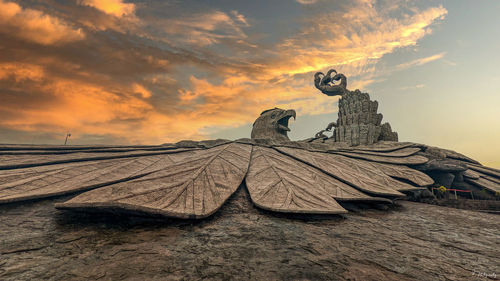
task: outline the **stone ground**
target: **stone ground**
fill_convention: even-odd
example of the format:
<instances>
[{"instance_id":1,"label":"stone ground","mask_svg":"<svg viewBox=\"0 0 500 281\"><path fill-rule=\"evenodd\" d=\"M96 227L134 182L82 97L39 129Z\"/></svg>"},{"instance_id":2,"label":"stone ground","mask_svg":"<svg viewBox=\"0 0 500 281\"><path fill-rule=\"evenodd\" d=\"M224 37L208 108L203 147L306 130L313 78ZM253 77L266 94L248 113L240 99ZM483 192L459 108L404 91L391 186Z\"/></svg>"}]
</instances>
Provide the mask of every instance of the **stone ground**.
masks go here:
<instances>
[{"instance_id":1,"label":"stone ground","mask_svg":"<svg viewBox=\"0 0 500 281\"><path fill-rule=\"evenodd\" d=\"M199 221L162 220L133 217L65 212L53 209L54 202L63 202L71 197L0 206L0 280L182 280L449 280L478 280L500 278L500 217L497 215L404 201L387 210L370 209L360 210L342 216L280 215L256 209L250 202L246 189L241 186L237 193L211 218Z\"/></svg>"}]
</instances>

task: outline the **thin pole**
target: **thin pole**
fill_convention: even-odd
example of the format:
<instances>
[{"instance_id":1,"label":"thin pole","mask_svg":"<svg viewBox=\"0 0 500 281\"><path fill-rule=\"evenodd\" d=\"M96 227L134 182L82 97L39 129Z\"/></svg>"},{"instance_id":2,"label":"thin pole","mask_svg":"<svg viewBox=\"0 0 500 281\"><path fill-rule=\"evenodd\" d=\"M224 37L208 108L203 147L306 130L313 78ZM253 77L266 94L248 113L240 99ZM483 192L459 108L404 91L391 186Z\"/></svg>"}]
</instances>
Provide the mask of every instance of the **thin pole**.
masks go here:
<instances>
[{"instance_id":1,"label":"thin pole","mask_svg":"<svg viewBox=\"0 0 500 281\"><path fill-rule=\"evenodd\" d=\"M65 142L64 145L66 145L69 137L72 135L68 132L66 136Z\"/></svg>"}]
</instances>

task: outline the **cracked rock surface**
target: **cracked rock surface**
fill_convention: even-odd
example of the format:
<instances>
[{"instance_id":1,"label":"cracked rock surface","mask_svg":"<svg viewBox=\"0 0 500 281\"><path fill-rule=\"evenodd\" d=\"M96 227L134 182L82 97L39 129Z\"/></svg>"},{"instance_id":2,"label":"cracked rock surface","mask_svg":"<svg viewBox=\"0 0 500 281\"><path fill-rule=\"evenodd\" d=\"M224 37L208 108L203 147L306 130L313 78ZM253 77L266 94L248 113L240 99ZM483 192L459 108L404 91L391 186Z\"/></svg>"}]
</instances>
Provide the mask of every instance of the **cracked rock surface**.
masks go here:
<instances>
[{"instance_id":1,"label":"cracked rock surface","mask_svg":"<svg viewBox=\"0 0 500 281\"><path fill-rule=\"evenodd\" d=\"M342 215L282 215L259 210L252 205L245 187L241 187L215 215L203 220L163 220L107 214L90 214L55 210L53 203L64 202L68 197L32 202L20 205L11 204L0 206L0 280L116 280L120 279L149 280L355 280L481 280L479 273L500 275L500 222L497 215L403 201L388 210L365 209Z\"/></svg>"}]
</instances>

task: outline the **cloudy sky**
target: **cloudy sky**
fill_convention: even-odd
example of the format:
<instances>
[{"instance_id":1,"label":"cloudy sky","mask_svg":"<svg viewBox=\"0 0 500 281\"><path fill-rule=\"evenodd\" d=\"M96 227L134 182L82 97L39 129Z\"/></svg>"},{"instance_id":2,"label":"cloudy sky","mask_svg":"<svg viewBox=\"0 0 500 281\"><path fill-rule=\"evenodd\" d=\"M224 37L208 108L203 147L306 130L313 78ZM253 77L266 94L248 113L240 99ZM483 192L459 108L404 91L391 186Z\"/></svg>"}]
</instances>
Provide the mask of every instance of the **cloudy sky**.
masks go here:
<instances>
[{"instance_id":1,"label":"cloudy sky","mask_svg":"<svg viewBox=\"0 0 500 281\"><path fill-rule=\"evenodd\" d=\"M348 88L365 90L380 103L380 110L403 141L413 141L457 150L488 165L500 168L500 18L500 1L446 1L366 0L344 1L298 0L247 1L63 0L20 1L0 0L0 143L39 143L62 144L67 132L71 132L70 144L156 144L187 139L239 138L249 137L252 122L265 109L276 107L297 110L298 118L291 126L290 138L297 140L309 137L336 119L338 98L324 96L314 88L312 76L316 72L334 68L348 76Z\"/></svg>"}]
</instances>

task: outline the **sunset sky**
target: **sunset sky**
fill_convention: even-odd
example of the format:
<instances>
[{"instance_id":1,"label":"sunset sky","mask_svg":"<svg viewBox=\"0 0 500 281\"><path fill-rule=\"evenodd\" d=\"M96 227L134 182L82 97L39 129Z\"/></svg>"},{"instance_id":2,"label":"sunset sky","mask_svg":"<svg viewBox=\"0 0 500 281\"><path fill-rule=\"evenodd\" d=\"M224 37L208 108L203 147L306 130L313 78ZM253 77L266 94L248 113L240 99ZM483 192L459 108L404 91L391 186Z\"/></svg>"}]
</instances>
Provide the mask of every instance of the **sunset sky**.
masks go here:
<instances>
[{"instance_id":1,"label":"sunset sky","mask_svg":"<svg viewBox=\"0 0 500 281\"><path fill-rule=\"evenodd\" d=\"M348 76L348 89L366 91L380 104L379 110L398 133L401 141L411 141L456 150L492 167L500 168L500 1L409 1L403 0L369 1L274 0L258 1L176 1L70 0L12 1L0 0L0 143L63 144L67 132L71 132L70 144L158 144L186 139L242 138L250 136L251 124L263 110L275 107L297 110L297 120L290 125L292 141L307 138L337 119L337 97L327 97L313 87L313 73L334 68Z\"/></svg>"}]
</instances>

